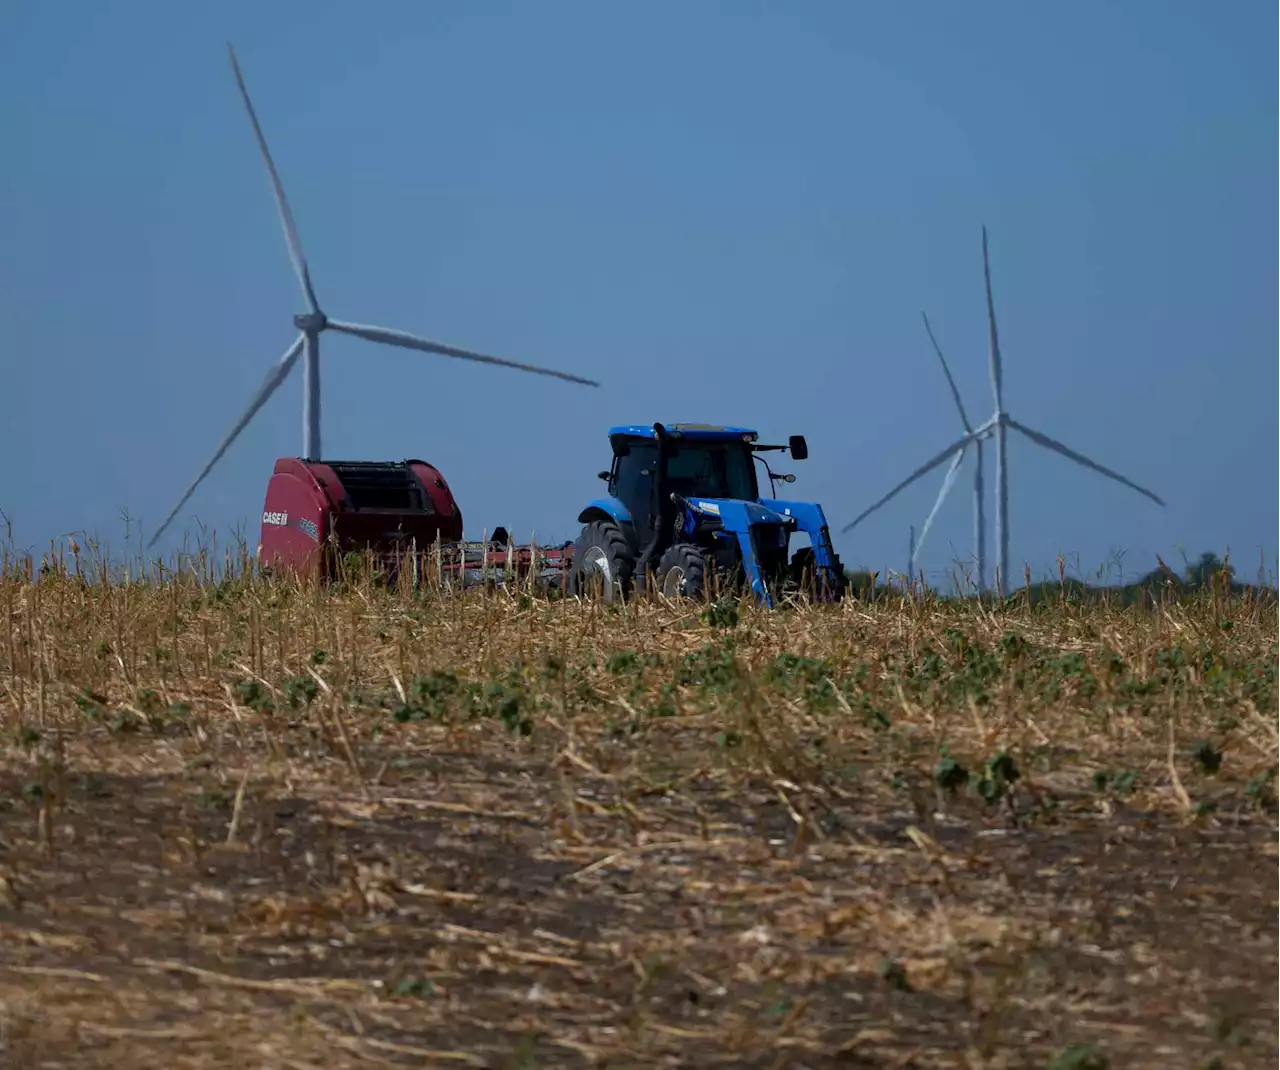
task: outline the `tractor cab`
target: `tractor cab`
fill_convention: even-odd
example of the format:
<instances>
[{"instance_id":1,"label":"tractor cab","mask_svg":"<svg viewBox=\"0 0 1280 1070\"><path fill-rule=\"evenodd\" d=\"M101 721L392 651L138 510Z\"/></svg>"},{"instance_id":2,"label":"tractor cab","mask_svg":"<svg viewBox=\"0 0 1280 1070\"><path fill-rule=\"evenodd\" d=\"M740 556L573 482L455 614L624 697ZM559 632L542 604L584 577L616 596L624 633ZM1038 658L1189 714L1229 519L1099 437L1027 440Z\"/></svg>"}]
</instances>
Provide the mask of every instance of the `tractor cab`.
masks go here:
<instances>
[{"instance_id":1,"label":"tractor cab","mask_svg":"<svg viewBox=\"0 0 1280 1070\"><path fill-rule=\"evenodd\" d=\"M609 432L614 457L611 469L599 475L608 482L610 494L626 506L634 526L649 531L667 504L671 492L687 497L756 501L759 493L751 444L757 436L747 429L713 427L705 425L671 425L661 440L651 427L616 427Z\"/></svg>"},{"instance_id":2,"label":"tractor cab","mask_svg":"<svg viewBox=\"0 0 1280 1070\"><path fill-rule=\"evenodd\" d=\"M625 594L634 583L644 585L652 573L664 595L701 596L714 576L731 584L744 578L761 599L771 603L770 587L798 568L822 572L832 586L842 586L843 575L834 553L819 505L779 501L772 496L777 481L794 482L794 476L774 473L760 455L768 451L789 451L796 461L808 457L804 436L791 436L787 445L760 445L757 433L749 428L700 424L620 425L609 430L613 456L610 468L598 474L608 487L607 496L591 502L578 518L585 525L575 550L570 587L579 592L592 578L603 582L607 600ZM809 533L813 546L787 562L790 534L798 529ZM761 497L761 478L769 480L770 496ZM812 563L821 546L821 565L818 569Z\"/></svg>"}]
</instances>

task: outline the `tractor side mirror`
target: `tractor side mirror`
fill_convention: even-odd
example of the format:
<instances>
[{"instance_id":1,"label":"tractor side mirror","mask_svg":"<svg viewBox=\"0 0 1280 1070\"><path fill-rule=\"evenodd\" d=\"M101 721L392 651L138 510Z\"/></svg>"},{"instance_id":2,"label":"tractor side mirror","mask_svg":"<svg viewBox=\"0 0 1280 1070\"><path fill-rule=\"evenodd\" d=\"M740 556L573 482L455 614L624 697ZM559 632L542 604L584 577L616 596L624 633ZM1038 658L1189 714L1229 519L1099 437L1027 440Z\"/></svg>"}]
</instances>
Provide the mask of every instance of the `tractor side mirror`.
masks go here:
<instances>
[{"instance_id":1,"label":"tractor side mirror","mask_svg":"<svg viewBox=\"0 0 1280 1070\"><path fill-rule=\"evenodd\" d=\"M803 435L793 435L789 437L789 449L793 459L798 461L806 459L809 456L806 439Z\"/></svg>"},{"instance_id":2,"label":"tractor side mirror","mask_svg":"<svg viewBox=\"0 0 1280 1070\"><path fill-rule=\"evenodd\" d=\"M597 477L603 481L608 482L610 478L611 474L609 470L604 470L597 473Z\"/></svg>"}]
</instances>

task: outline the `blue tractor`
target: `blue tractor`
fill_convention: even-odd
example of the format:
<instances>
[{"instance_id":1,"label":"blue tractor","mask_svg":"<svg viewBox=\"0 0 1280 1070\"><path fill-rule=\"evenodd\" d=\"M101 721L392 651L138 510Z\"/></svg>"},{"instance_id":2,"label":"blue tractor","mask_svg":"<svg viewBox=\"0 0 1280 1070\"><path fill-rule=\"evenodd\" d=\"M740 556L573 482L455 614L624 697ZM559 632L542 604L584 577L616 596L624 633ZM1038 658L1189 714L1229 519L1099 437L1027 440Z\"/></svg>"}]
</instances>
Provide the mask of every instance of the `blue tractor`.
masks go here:
<instances>
[{"instance_id":1,"label":"blue tractor","mask_svg":"<svg viewBox=\"0 0 1280 1070\"><path fill-rule=\"evenodd\" d=\"M566 588L570 594L585 594L600 584L605 600L611 602L647 588L650 580L667 597L704 598L714 586L728 590L744 582L761 602L772 607L783 590L803 585L825 599L840 599L846 586L843 568L832 543L821 505L761 496L757 472L763 470L774 494L777 482L794 483L795 475L772 472L761 453L788 450L795 461L809 456L804 436L791 436L787 445L759 445L757 432L741 427L659 423L613 427L608 431L614 457L610 469L598 475L608 486L607 496L593 500L578 516L584 526L575 546ZM806 532L811 545L788 557L792 532Z\"/></svg>"}]
</instances>

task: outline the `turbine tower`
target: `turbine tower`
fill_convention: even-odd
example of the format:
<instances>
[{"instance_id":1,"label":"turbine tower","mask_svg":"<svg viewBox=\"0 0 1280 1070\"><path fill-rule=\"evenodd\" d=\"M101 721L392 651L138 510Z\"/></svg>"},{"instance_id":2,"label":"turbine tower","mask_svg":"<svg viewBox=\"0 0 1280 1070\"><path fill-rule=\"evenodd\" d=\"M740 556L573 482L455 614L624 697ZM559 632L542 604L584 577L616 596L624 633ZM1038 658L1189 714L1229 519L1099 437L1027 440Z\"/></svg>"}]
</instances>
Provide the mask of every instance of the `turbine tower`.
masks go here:
<instances>
[{"instance_id":1,"label":"turbine tower","mask_svg":"<svg viewBox=\"0 0 1280 1070\"><path fill-rule=\"evenodd\" d=\"M210 459L147 544L152 546L240 433L290 373L299 356L303 356L304 390L303 421L303 455L308 461L321 459L319 338L327 329L381 343L469 361L498 365L595 387L600 384L593 380L534 365L519 363L439 343L398 330L330 319L319 306L296 227L285 193L246 87L233 47L227 44L231 66L255 134L260 153L268 171L291 262L299 282L307 311L292 318L299 335L273 367Z\"/></svg>"},{"instance_id":2,"label":"turbine tower","mask_svg":"<svg viewBox=\"0 0 1280 1070\"><path fill-rule=\"evenodd\" d=\"M966 429L965 435L916 470L842 529L847 532L911 484L952 457L952 462L921 536L921 543L931 522L949 491L966 449L973 444L979 457L975 478L975 535L979 555L979 589L985 586L985 537L982 504L982 442L989 437L995 437L996 457L996 539L998 547L997 586L1007 584L1009 575L1008 473L1006 452L1008 430L1015 430L1041 447L1064 456L1078 465L1095 471L1138 492L1163 507L1167 504L1156 494L1041 432L1015 420L1003 407L1003 372L990 275L987 230L983 226L983 259L990 342L989 366L995 410L992 416L976 429L970 427L956 387L941 351L937 349Z\"/></svg>"}]
</instances>

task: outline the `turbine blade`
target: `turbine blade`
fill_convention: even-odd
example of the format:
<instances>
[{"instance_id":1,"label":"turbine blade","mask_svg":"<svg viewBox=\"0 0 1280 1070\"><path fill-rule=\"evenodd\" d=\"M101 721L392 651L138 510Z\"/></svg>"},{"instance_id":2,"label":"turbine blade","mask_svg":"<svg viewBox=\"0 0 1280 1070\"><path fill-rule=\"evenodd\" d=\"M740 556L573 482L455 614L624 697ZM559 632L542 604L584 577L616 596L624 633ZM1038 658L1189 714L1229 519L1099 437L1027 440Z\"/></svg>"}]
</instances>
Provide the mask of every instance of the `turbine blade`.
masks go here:
<instances>
[{"instance_id":1,"label":"turbine blade","mask_svg":"<svg viewBox=\"0 0 1280 1070\"><path fill-rule=\"evenodd\" d=\"M917 557L934 520L951 489L964 457L965 449L962 449L956 453L954 461L948 470L932 509L923 526L915 545L915 552Z\"/></svg>"},{"instance_id":2,"label":"turbine blade","mask_svg":"<svg viewBox=\"0 0 1280 1070\"><path fill-rule=\"evenodd\" d=\"M914 481L922 477L969 444L983 436L991 427L993 421L989 421L950 445L925 464L916 470L909 476L843 528L841 532L848 532L865 518L890 500Z\"/></svg>"},{"instance_id":3,"label":"turbine blade","mask_svg":"<svg viewBox=\"0 0 1280 1070\"><path fill-rule=\"evenodd\" d=\"M984 274L989 322L990 344L990 374L997 413L1003 411L1002 400L1002 360L1000 352L997 327L992 292L989 262L987 230L984 224L982 229Z\"/></svg>"},{"instance_id":4,"label":"turbine blade","mask_svg":"<svg viewBox=\"0 0 1280 1070\"><path fill-rule=\"evenodd\" d=\"M271 395L286 378L304 347L305 337L300 335L272 368L244 411L221 442L211 458L196 478L189 486L177 504L149 540L148 547L153 545L236 438Z\"/></svg>"},{"instance_id":5,"label":"turbine blade","mask_svg":"<svg viewBox=\"0 0 1280 1070\"><path fill-rule=\"evenodd\" d=\"M502 366L553 377L590 386L600 386L598 382L567 373L532 365L520 363L446 345L396 330L332 320L327 320L327 328L373 341L460 359Z\"/></svg>"},{"instance_id":6,"label":"turbine blade","mask_svg":"<svg viewBox=\"0 0 1280 1070\"><path fill-rule=\"evenodd\" d=\"M276 202L291 260L310 312L318 312L318 306L298 233L283 187L249 96L233 47L228 43L230 60L237 83L253 126L260 152L269 172Z\"/></svg>"},{"instance_id":7,"label":"turbine blade","mask_svg":"<svg viewBox=\"0 0 1280 1070\"><path fill-rule=\"evenodd\" d=\"M958 409L964 429L968 432L972 430L956 384L942 351L933 333L927 314L922 311L922 317L926 331L946 376L954 401Z\"/></svg>"},{"instance_id":8,"label":"turbine blade","mask_svg":"<svg viewBox=\"0 0 1280 1070\"><path fill-rule=\"evenodd\" d=\"M1166 502L1153 492L1137 484L1116 472L1088 458L1057 441L1010 418L1006 418L1008 426L1014 428L1042 447L1058 453L1085 467L1089 468L1138 492L1163 507L1167 507Z\"/></svg>"}]
</instances>

